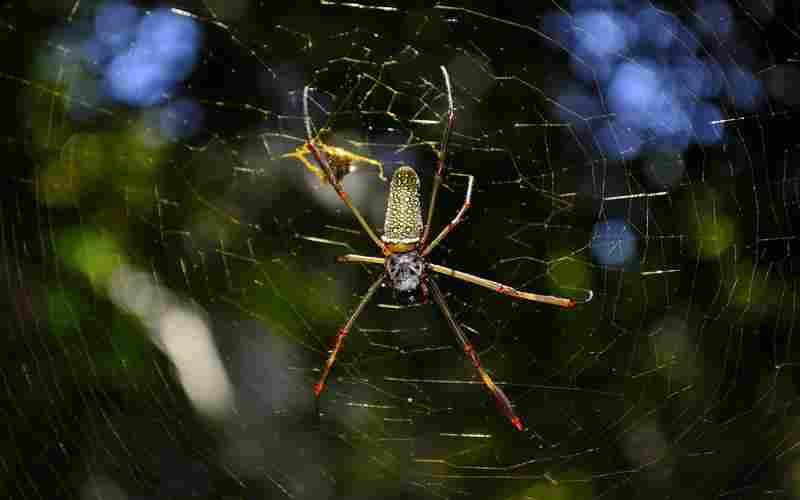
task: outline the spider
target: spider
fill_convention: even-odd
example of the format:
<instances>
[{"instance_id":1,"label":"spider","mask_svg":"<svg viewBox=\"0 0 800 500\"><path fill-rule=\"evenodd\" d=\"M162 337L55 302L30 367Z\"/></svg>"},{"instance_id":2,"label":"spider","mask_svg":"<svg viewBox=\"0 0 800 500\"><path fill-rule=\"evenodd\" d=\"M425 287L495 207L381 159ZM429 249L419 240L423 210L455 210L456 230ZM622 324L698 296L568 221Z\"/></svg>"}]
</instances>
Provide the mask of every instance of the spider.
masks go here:
<instances>
[{"instance_id":1,"label":"spider","mask_svg":"<svg viewBox=\"0 0 800 500\"><path fill-rule=\"evenodd\" d=\"M364 163L378 167L378 175L381 180L385 180L382 162L352 153L342 148L326 145L322 139L311 139L292 152L282 155L282 158L294 158L300 161L325 184L330 183L326 172L313 164L305 157L310 154L314 155L311 148L319 148L328 159L328 163L335 183L339 183L348 174L356 170L355 163ZM329 133L330 129L324 128L317 134L318 138L323 137ZM307 98L307 92L303 94Z\"/></svg>"},{"instance_id":2,"label":"spider","mask_svg":"<svg viewBox=\"0 0 800 500\"><path fill-rule=\"evenodd\" d=\"M294 152L286 155L300 160L325 183L331 185L384 256L378 257L350 254L337 257L339 262L362 263L384 265L384 271L371 285L337 335L320 377L313 389L317 402L325 387L325 383L348 334L357 319L380 286L387 280L397 301L403 305L425 304L431 296L438 306L461 347L476 369L483 383L494 397L499 409L519 431L523 431L523 423L515 413L508 397L483 368L473 347L452 314L441 291L431 273L437 273L485 287L512 297L569 308L575 307L577 303L574 299L529 293L480 277L429 262L427 256L462 220L471 203L474 180L473 175L453 174L467 177L466 199L454 218L432 241L428 242L438 191L443 182L448 143L455 121L455 113L449 75L445 67L441 67L447 93L448 105L447 121L437 153L437 163L426 221L423 225L419 190L420 180L414 169L406 165L397 168L392 175L385 216L384 234L379 238L352 202L342 185L342 178L353 169L352 162L361 161L383 168L378 161L356 155L340 148L333 148L312 137L308 105L308 86L304 90L304 116L308 141ZM312 165L305 157L309 153L319 166ZM580 303L588 303L594 295L589 290L588 297Z\"/></svg>"}]
</instances>

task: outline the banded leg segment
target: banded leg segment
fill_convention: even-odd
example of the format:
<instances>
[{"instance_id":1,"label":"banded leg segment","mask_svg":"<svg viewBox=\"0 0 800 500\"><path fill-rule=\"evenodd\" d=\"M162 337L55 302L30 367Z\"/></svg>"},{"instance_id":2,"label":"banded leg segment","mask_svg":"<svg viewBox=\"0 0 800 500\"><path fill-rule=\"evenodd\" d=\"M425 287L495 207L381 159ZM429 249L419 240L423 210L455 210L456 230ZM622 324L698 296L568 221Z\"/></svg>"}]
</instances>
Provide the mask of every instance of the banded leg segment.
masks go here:
<instances>
[{"instance_id":1,"label":"banded leg segment","mask_svg":"<svg viewBox=\"0 0 800 500\"><path fill-rule=\"evenodd\" d=\"M565 308L573 308L579 303L574 299L547 295L543 295L527 292L520 291L506 285L474 275L449 268L444 266L433 264L429 264L429 268L435 272L491 289L497 292L517 298L554 305ZM582 304L590 302L593 297L593 291L588 291L588 297L580 302Z\"/></svg>"},{"instance_id":2,"label":"banded leg segment","mask_svg":"<svg viewBox=\"0 0 800 500\"><path fill-rule=\"evenodd\" d=\"M385 258L366 256L354 254L345 254L337 257L337 261L341 263L362 263L377 264L384 265L385 263Z\"/></svg>"},{"instance_id":3,"label":"banded leg segment","mask_svg":"<svg viewBox=\"0 0 800 500\"><path fill-rule=\"evenodd\" d=\"M309 87L305 86L303 96L303 105L304 119L307 136L307 142L306 147L320 166L326 177L328 182L335 190L340 198L351 211L365 231L377 246L384 252L386 252L385 246L365 219L360 212L353 204L330 165L325 158L324 154L319 151L315 145L315 140L312 134L311 121L308 108L309 91ZM316 169L311 168L311 170L316 172ZM309 167L310 163L305 166Z\"/></svg>"},{"instance_id":4,"label":"banded leg segment","mask_svg":"<svg viewBox=\"0 0 800 500\"><path fill-rule=\"evenodd\" d=\"M453 229L463 220L463 216L468 208L471 206L471 199L474 181L474 176L465 174L450 174L453 175L462 175L468 178L468 184L464 203L454 218L439 234L429 245L422 250L421 254L423 257L429 254L433 248L437 246L449 233Z\"/></svg>"},{"instance_id":5,"label":"banded leg segment","mask_svg":"<svg viewBox=\"0 0 800 500\"><path fill-rule=\"evenodd\" d=\"M314 387L315 398L318 398L324 389L326 380L335 362L337 355L344 345L344 341L351 327L366 305L375 293L385 278L385 273L382 273L380 277L372 284L350 317L345 324L339 331L336 337L333 348L324 366L323 371L318 383Z\"/></svg>"},{"instance_id":6,"label":"banded leg segment","mask_svg":"<svg viewBox=\"0 0 800 500\"><path fill-rule=\"evenodd\" d=\"M351 211L367 234L380 249L385 252L386 250L384 243L381 241L357 208L353 204L348 195L334 175L333 170L313 143L308 143L306 146L312 154L316 161L320 164L328 179L329 184L334 188L340 198Z\"/></svg>"},{"instance_id":7,"label":"banded leg segment","mask_svg":"<svg viewBox=\"0 0 800 500\"><path fill-rule=\"evenodd\" d=\"M447 149L451 133L454 126L455 118L455 113L449 74L444 66L440 66L444 78L448 101L448 111L447 124L443 132L440 149L437 155L438 157L437 166L433 183L427 218L419 245L424 246L430 233L431 225L439 188L443 182L444 168L447 155Z\"/></svg>"},{"instance_id":8,"label":"banded leg segment","mask_svg":"<svg viewBox=\"0 0 800 500\"><path fill-rule=\"evenodd\" d=\"M433 279L429 279L428 284L431 290L434 301L438 304L448 323L460 344L465 354L469 357L480 376L484 384L495 398L498 408L511 422L520 432L524 429L520 419L514 412L510 401L501 388L496 385L488 374L482 367L478 357L473 347L455 320L446 303L444 296L438 286Z\"/></svg>"}]
</instances>

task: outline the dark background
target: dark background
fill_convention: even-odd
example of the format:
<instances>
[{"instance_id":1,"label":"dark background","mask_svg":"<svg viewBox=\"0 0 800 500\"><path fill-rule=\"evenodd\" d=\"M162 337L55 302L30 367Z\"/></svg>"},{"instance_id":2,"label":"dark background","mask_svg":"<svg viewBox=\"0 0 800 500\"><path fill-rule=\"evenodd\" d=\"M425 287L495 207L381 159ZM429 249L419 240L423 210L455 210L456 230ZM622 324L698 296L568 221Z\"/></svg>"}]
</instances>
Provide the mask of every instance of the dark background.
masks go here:
<instances>
[{"instance_id":1,"label":"dark background","mask_svg":"<svg viewBox=\"0 0 800 500\"><path fill-rule=\"evenodd\" d=\"M194 68L173 92L199 103L205 119L192 136L161 142L146 107L74 96L86 63L77 47L91 29L95 5L8 2L0 13L5 48L1 72L5 182L0 207L0 274L6 291L2 311L6 333L0 372L3 428L0 443L0 494L7 498L503 498L791 498L800 494L796 370L799 259L796 225L800 203L792 80L773 76L780 71L792 76L797 59L797 6L777 2L730 5L737 27L736 44L699 38L706 51L748 66L765 87L758 108L743 110L719 97L727 122L725 142L658 155L618 159L597 142L599 116L570 127L553 115L553 99L573 80L569 54L538 31L543 15L571 5L551 2L447 9L416 1L393 11L299 2L283 6L251 3L242 11L197 2L174 5L196 14L204 36ZM458 112L448 169L476 176L477 187L467 219L431 257L433 261L525 289L575 297L592 288L595 300L572 311L519 302L455 280L438 280L489 371L512 400L527 429L519 434L499 414L434 307L393 310L390 290L381 290L351 334L317 409L311 391L331 339L380 268L333 263L340 253L376 254L351 217L298 161L278 158L305 135L299 117L302 86L312 84L332 113L331 129L356 131L336 144L382 160L389 169L411 161L428 187L435 161L430 147L441 135L438 119L445 108L439 65L451 72ZM346 178L373 225L380 228L386 188L367 168ZM602 256L627 247L597 237L598 223L625 220L637 251L620 265L603 265ZM443 226L462 204L463 178L453 176L442 193L435 226ZM696 5L671 1L658 6L690 25ZM648 181L647 168L677 169L678 181L665 187ZM669 194L610 201L607 197L662 192ZM320 127L327 117L311 110Z\"/></svg>"}]
</instances>

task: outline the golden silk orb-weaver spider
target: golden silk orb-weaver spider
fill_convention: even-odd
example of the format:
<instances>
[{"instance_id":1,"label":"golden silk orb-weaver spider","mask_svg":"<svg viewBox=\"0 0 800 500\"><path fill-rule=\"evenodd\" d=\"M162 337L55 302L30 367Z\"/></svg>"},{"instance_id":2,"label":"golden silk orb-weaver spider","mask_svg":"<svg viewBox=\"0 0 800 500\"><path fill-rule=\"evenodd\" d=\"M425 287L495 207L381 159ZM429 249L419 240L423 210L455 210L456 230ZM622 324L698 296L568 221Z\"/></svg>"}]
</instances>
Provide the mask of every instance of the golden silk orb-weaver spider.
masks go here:
<instances>
[{"instance_id":1,"label":"golden silk orb-weaver spider","mask_svg":"<svg viewBox=\"0 0 800 500\"><path fill-rule=\"evenodd\" d=\"M331 185L384 256L376 257L351 254L340 256L337 261L384 265L384 270L369 288L349 318L339 330L318 382L314 386L315 398L319 399L331 370L353 324L381 285L387 280L398 302L407 305L427 302L429 297L437 304L461 347L474 366L483 383L494 397L500 410L518 430L523 431L522 421L515 413L509 399L483 368L473 347L450 311L443 294L432 275L438 273L478 285L512 297L573 309L577 303L574 299L524 292L496 282L429 262L427 256L462 220L465 212L470 207L474 181L473 175L453 174L468 177L464 203L452 221L432 240L428 242L438 191L443 181L448 142L455 122L454 106L449 76L445 66L441 67L447 93L448 107L447 121L437 153L438 158L426 220L423 225L418 175L411 166L400 166L392 175L387 203L383 236L379 238L352 202L342 186L342 178L352 170L352 163L358 161L378 166L382 174L382 165L376 160L356 155L340 148L333 148L313 138L308 111L308 86L304 90L304 113L308 142L287 156L298 159L324 182ZM588 297L580 303L588 303L594 295L589 290ZM309 153L316 162L315 166L305 157Z\"/></svg>"}]
</instances>

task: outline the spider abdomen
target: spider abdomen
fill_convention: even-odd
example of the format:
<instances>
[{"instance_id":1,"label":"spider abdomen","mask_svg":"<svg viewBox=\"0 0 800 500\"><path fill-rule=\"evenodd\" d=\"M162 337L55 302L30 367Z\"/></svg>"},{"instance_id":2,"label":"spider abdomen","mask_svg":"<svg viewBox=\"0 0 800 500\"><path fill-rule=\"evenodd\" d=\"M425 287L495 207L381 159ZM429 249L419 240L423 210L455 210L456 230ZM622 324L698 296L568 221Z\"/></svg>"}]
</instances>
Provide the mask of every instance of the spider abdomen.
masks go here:
<instances>
[{"instance_id":1,"label":"spider abdomen","mask_svg":"<svg viewBox=\"0 0 800 500\"><path fill-rule=\"evenodd\" d=\"M420 185L419 178L413 168L406 166L402 166L395 171L392 177L390 187L385 218L383 241L391 247L394 252L400 252L412 248L419 240L423 229L419 189Z\"/></svg>"}]
</instances>

